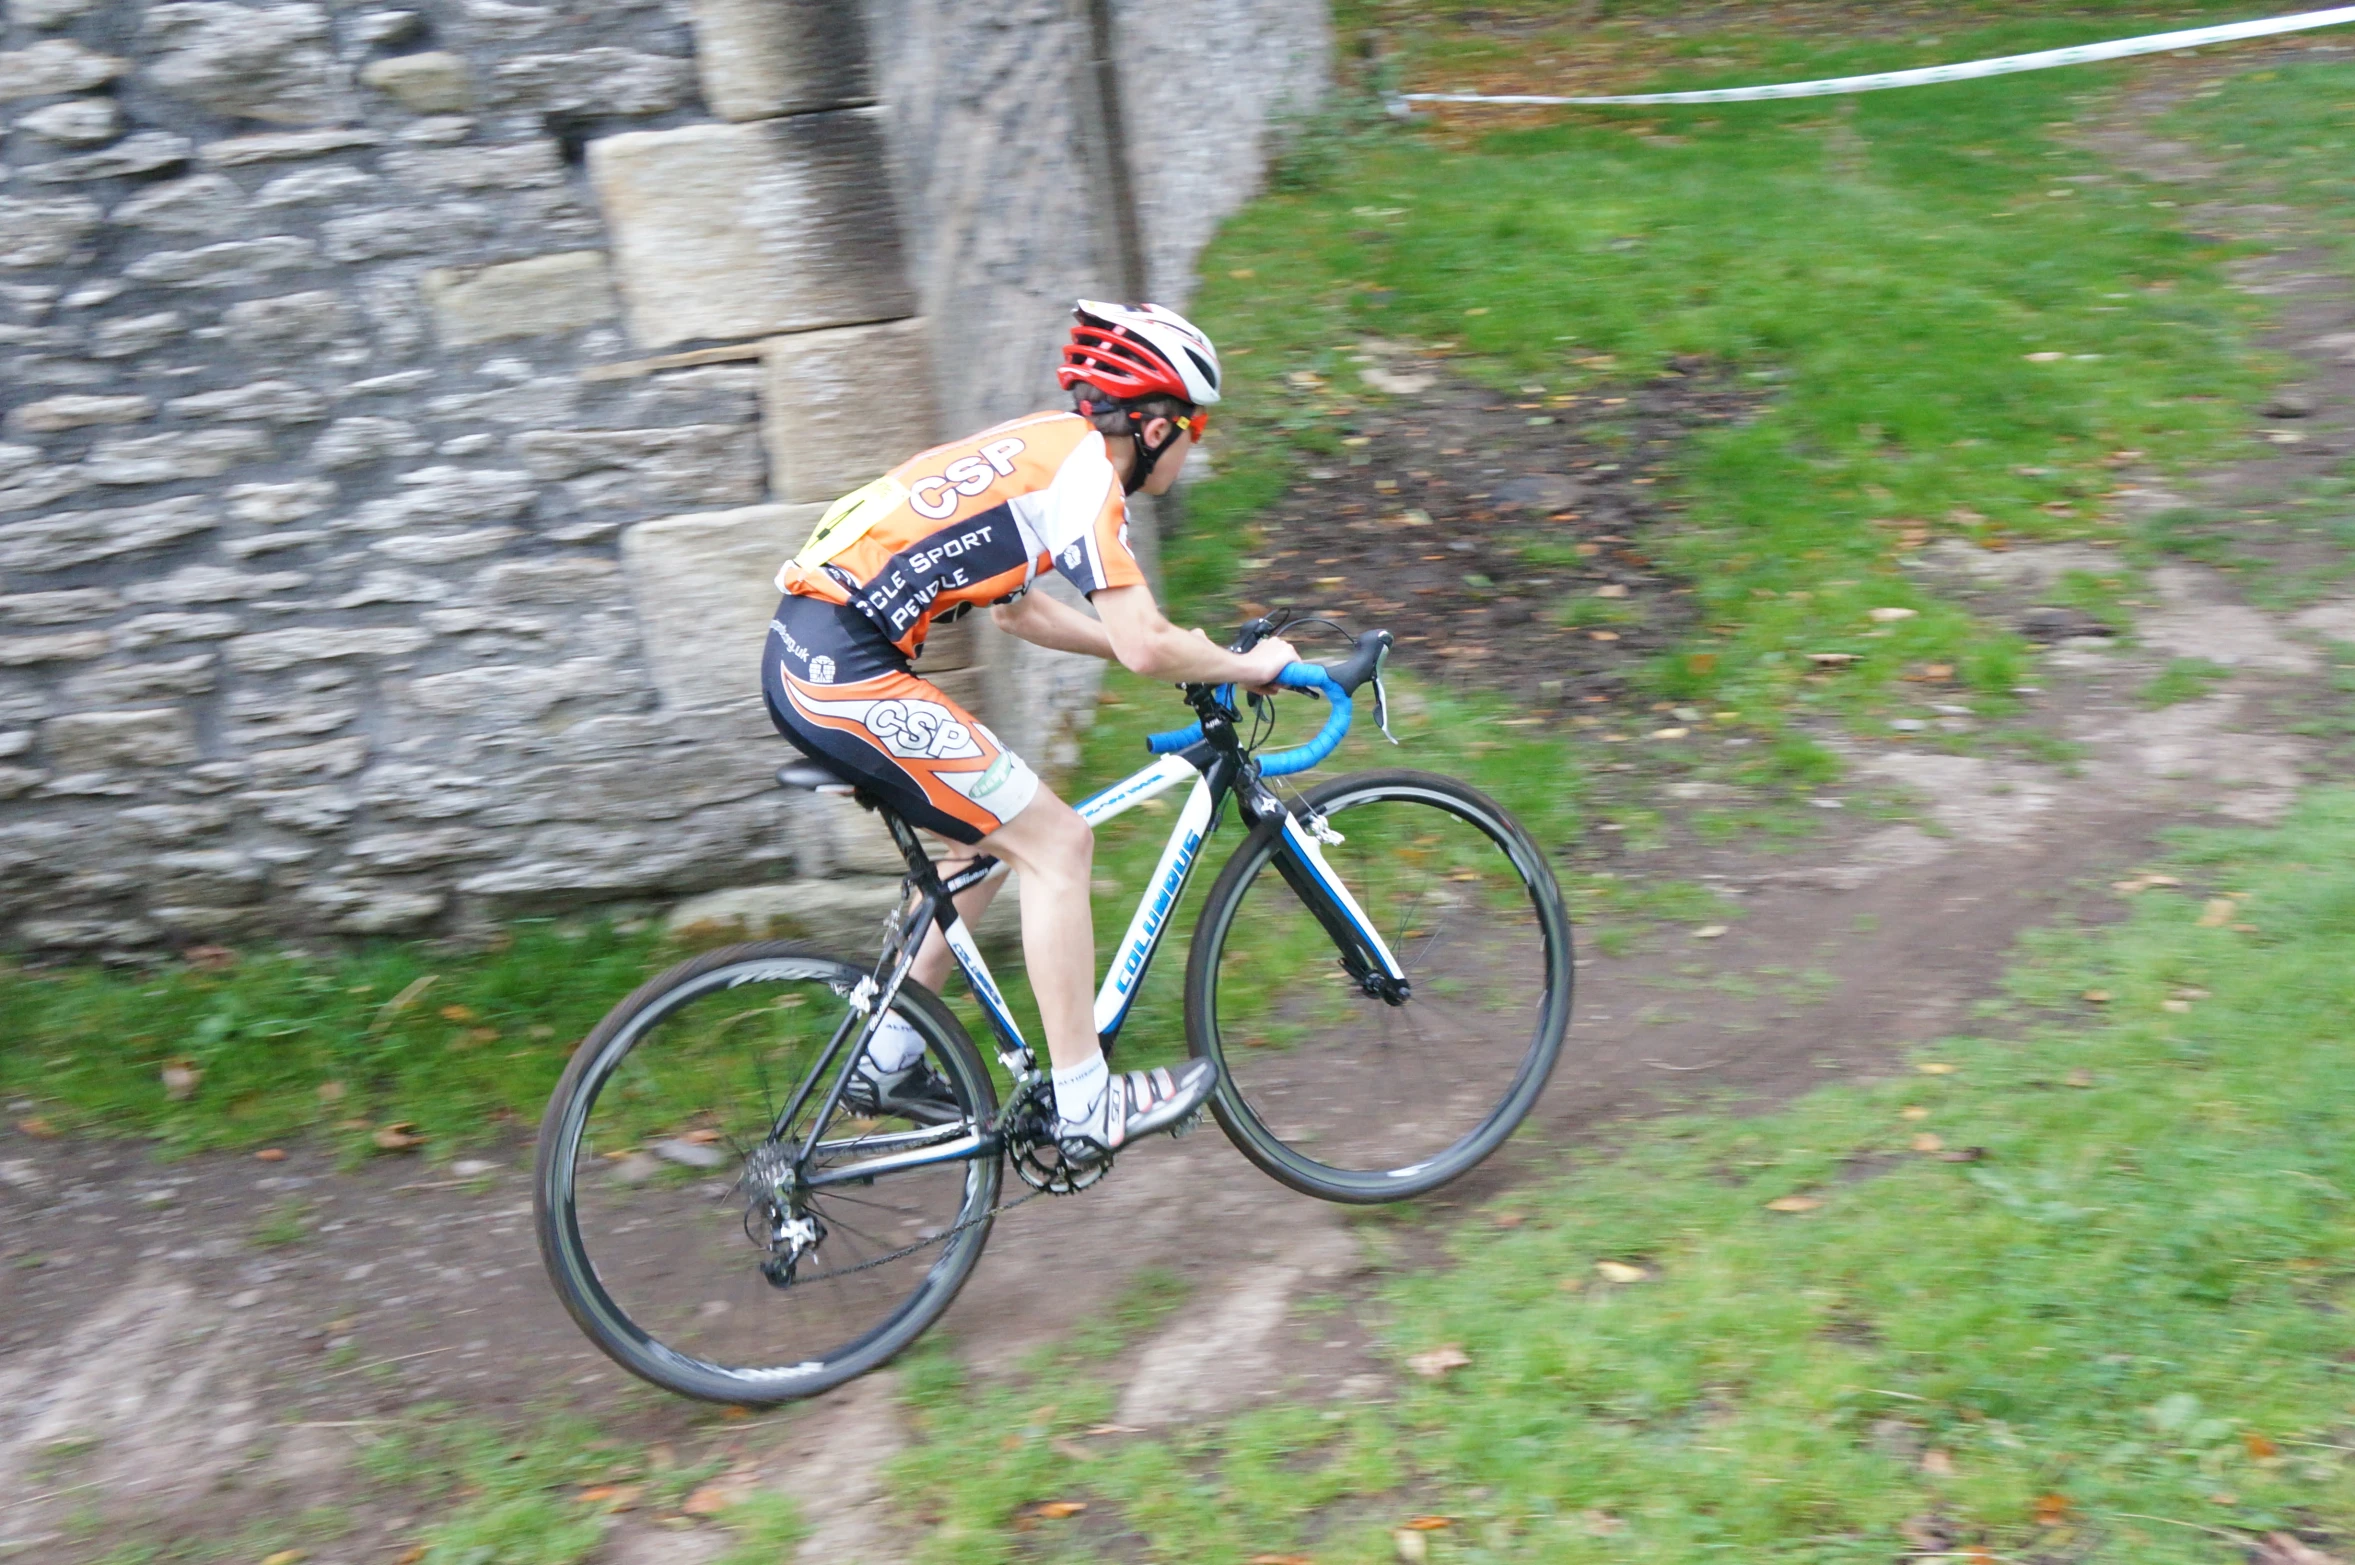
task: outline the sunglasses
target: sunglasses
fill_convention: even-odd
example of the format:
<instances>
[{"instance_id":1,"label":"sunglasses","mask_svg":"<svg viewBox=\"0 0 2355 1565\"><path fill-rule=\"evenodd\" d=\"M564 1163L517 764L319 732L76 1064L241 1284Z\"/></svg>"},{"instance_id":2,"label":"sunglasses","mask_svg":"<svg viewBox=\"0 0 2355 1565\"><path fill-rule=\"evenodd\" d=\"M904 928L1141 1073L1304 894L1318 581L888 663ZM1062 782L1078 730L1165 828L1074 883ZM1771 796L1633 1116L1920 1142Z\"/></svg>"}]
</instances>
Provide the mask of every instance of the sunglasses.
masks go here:
<instances>
[{"instance_id":1,"label":"sunglasses","mask_svg":"<svg viewBox=\"0 0 2355 1565\"><path fill-rule=\"evenodd\" d=\"M1171 419L1176 426L1190 434L1198 444L1205 436L1211 416L1205 411L1198 411L1189 417Z\"/></svg>"}]
</instances>

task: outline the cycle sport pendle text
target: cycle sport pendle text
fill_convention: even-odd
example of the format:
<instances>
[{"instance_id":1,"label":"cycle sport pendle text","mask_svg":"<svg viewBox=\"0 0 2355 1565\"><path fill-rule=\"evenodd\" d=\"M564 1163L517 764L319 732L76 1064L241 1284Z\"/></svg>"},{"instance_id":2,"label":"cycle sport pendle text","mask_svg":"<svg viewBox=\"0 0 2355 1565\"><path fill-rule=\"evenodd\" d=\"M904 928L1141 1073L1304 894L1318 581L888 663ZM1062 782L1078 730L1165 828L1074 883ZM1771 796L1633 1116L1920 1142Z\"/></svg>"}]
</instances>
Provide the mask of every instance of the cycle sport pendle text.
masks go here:
<instances>
[{"instance_id":1,"label":"cycle sport pendle text","mask_svg":"<svg viewBox=\"0 0 2355 1565\"><path fill-rule=\"evenodd\" d=\"M633 1373L683 1395L738 1404L770 1404L821 1392L885 1363L941 1317L973 1270L989 1235L1007 1162L1037 1191L1066 1194L1099 1180L1113 1160L1068 1167L1056 1145L1051 1083L950 899L1003 867L985 857L945 880L909 825L881 813L907 863L906 898L877 961L855 962L799 942L770 941L713 950L654 978L616 1006L577 1049L547 1108L538 1143L535 1202L542 1254L561 1300L597 1346ZM1332 1201L1381 1202L1422 1194L1464 1174L1498 1148L1534 1105L1555 1063L1572 1013L1572 930L1546 857L1505 809L1460 781L1406 769L1359 772L1285 798L1270 783L1323 762L1350 729L1353 692L1370 682L1385 733L1387 631L1371 631L1340 664L1291 664L1280 683L1322 695L1332 710L1319 735L1300 748L1258 756L1273 704L1251 696L1252 734L1232 686L1185 686L1196 723L1148 741L1159 760L1077 806L1092 825L1191 785L1095 1001L1094 1024L1111 1054L1209 837L1232 799L1247 831L1202 903L1184 977L1185 1043L1220 1071L1211 1109L1236 1148L1285 1185ZM856 1117L844 1105L852 1070L886 1011L913 1026L962 1111L943 1125ZM990 1027L1000 1079L942 1000L906 977L926 931L940 926ZM852 793L824 768L797 762L778 773L786 788ZM1265 618L1244 627L1235 651L1285 627Z\"/></svg>"}]
</instances>

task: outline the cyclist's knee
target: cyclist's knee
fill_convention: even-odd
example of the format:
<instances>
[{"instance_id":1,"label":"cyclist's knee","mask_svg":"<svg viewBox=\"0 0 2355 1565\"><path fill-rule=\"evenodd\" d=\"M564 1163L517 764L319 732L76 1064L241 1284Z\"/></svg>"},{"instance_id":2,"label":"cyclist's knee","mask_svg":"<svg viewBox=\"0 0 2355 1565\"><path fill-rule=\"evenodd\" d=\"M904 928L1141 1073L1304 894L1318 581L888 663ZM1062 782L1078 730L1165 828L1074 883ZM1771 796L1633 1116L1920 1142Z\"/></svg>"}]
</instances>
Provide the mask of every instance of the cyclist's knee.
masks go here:
<instances>
[{"instance_id":1,"label":"cyclist's knee","mask_svg":"<svg viewBox=\"0 0 2355 1565\"><path fill-rule=\"evenodd\" d=\"M1034 875L1085 877L1092 865L1093 829L1069 804L1042 789L1016 820L1000 831L1002 849L1020 868Z\"/></svg>"}]
</instances>

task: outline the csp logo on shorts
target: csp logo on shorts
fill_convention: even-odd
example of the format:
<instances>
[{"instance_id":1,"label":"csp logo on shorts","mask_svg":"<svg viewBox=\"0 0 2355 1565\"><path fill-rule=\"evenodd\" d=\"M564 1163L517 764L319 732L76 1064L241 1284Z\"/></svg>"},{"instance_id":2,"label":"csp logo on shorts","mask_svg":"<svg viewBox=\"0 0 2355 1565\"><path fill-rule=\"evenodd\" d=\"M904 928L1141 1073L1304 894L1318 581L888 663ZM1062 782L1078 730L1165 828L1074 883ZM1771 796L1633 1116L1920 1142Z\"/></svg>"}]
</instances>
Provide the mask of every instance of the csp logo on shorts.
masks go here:
<instances>
[{"instance_id":1,"label":"csp logo on shorts","mask_svg":"<svg viewBox=\"0 0 2355 1565\"><path fill-rule=\"evenodd\" d=\"M895 755L914 758L939 759L978 757L982 752L970 729L941 704L929 701L892 699L874 702L865 716L865 726Z\"/></svg>"}]
</instances>

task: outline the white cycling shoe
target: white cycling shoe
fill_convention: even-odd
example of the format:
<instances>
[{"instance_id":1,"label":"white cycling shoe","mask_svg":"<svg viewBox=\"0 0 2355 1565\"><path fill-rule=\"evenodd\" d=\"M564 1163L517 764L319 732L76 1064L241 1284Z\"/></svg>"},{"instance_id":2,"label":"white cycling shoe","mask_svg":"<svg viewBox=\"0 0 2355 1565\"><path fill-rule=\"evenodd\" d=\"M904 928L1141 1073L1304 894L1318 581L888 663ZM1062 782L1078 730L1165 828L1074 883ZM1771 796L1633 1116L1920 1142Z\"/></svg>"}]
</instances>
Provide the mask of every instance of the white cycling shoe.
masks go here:
<instances>
[{"instance_id":1,"label":"white cycling shoe","mask_svg":"<svg viewBox=\"0 0 2355 1565\"><path fill-rule=\"evenodd\" d=\"M1158 1132L1182 1130L1209 1100L1217 1086L1217 1071L1208 1061L1194 1060L1174 1068L1158 1068L1112 1075L1097 1115L1077 1120L1058 1118L1058 1139L1065 1161L1075 1167L1096 1163L1137 1138Z\"/></svg>"}]
</instances>

